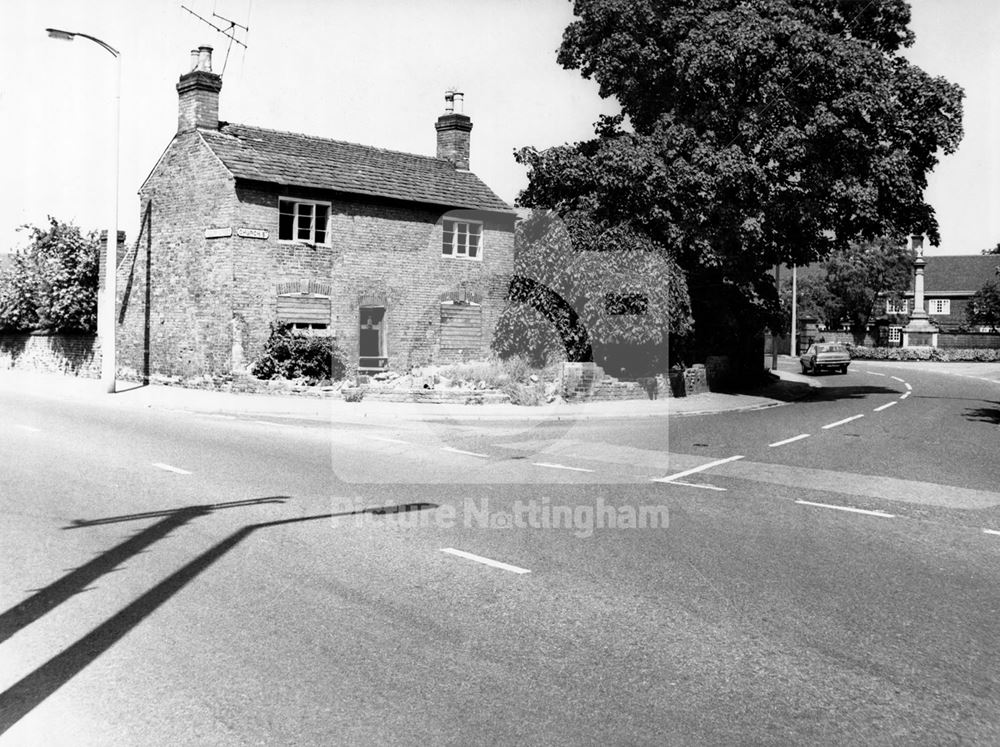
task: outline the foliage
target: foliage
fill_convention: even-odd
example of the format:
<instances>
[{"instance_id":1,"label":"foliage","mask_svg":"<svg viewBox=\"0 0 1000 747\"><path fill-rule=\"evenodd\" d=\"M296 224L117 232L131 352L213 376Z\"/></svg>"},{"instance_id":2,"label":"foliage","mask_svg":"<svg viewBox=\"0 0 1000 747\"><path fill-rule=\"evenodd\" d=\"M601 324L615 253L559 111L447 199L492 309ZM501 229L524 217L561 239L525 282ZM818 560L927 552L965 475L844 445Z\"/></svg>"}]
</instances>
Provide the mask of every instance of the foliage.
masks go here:
<instances>
[{"instance_id":1,"label":"foliage","mask_svg":"<svg viewBox=\"0 0 1000 747\"><path fill-rule=\"evenodd\" d=\"M560 221L553 213L536 211L517 225L515 272L508 291L508 304L501 316L492 346L501 356L523 355L539 366L562 355L570 361L591 360L593 344L627 343L652 346L662 343L668 334L684 334L691 326L685 279L670 256L645 235L623 226L601 228L580 214Z\"/></svg>"},{"instance_id":2,"label":"foliage","mask_svg":"<svg viewBox=\"0 0 1000 747\"><path fill-rule=\"evenodd\" d=\"M880 347L876 348L860 346L850 346L852 360L922 361L946 361L953 362L964 361L995 362L1000 361L1000 349L907 348L895 347Z\"/></svg>"},{"instance_id":3,"label":"foliage","mask_svg":"<svg viewBox=\"0 0 1000 747\"><path fill-rule=\"evenodd\" d=\"M436 370L436 375L453 383L475 385L483 382L488 389L499 389L511 383L533 383L532 377L540 381L553 380L556 375L556 364L536 367L527 359L516 355L506 358L492 358L487 360L459 363L443 366Z\"/></svg>"},{"instance_id":4,"label":"foliage","mask_svg":"<svg viewBox=\"0 0 1000 747\"><path fill-rule=\"evenodd\" d=\"M1000 243L992 248L982 250L982 255L1000 255ZM1000 272L1000 268L998 268L998 272Z\"/></svg>"},{"instance_id":5,"label":"foliage","mask_svg":"<svg viewBox=\"0 0 1000 747\"><path fill-rule=\"evenodd\" d=\"M812 317L825 325L830 326L827 320L827 309L831 301L830 294L825 276L815 274L799 278L796 285L797 303L796 307L797 319ZM791 328L791 307L792 285L791 278L783 275L779 293L782 315L782 322L781 333L787 333Z\"/></svg>"},{"instance_id":6,"label":"foliage","mask_svg":"<svg viewBox=\"0 0 1000 747\"><path fill-rule=\"evenodd\" d=\"M96 329L99 258L99 242L94 231L85 235L74 225L60 222L50 217L48 227L30 227L30 244L13 255L12 263L0 273L0 328L21 331L77 332L93 333Z\"/></svg>"},{"instance_id":7,"label":"foliage","mask_svg":"<svg viewBox=\"0 0 1000 747\"><path fill-rule=\"evenodd\" d=\"M617 98L623 116L602 118L592 140L545 150L522 148L515 157L529 169L529 185L518 198L522 206L553 209L564 220L576 215L600 233L615 229L643 238L661 254L675 258L686 276L701 347L730 348L767 323L780 325L778 300L771 273L776 264L805 265L856 242L923 232L937 245L938 223L923 196L927 176L941 153L952 153L961 141L962 89L909 63L899 51L913 42L906 0L754 0L575 0L576 20L566 29L557 61L597 82L602 96Z\"/></svg>"},{"instance_id":8,"label":"foliage","mask_svg":"<svg viewBox=\"0 0 1000 747\"><path fill-rule=\"evenodd\" d=\"M271 324L271 332L261 356L251 367L252 376L263 379L283 378L288 379L305 379L312 383L328 380L342 380L346 373L346 358L332 337L294 335L288 324Z\"/></svg>"},{"instance_id":9,"label":"foliage","mask_svg":"<svg viewBox=\"0 0 1000 747\"><path fill-rule=\"evenodd\" d=\"M987 284L973 295L966 308L967 323L974 326L991 326L995 329L1000 328L1000 282L996 281Z\"/></svg>"},{"instance_id":10,"label":"foliage","mask_svg":"<svg viewBox=\"0 0 1000 747\"><path fill-rule=\"evenodd\" d=\"M869 323L876 314L877 307L888 297L897 297L909 287L915 253L903 244L886 239L849 245L846 249L834 251L826 261L826 287L829 294L825 306L825 318L828 326L837 328L843 325L849 328L857 344L862 342Z\"/></svg>"}]
</instances>

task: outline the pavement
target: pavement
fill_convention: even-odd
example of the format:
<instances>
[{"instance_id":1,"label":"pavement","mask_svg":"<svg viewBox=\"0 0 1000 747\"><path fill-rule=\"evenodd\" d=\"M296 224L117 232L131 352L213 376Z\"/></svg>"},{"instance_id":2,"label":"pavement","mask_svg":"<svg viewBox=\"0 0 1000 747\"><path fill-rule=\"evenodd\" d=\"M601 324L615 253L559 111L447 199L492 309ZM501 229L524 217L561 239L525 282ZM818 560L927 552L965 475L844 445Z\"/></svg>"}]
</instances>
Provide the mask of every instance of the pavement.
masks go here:
<instances>
[{"instance_id":1,"label":"pavement","mask_svg":"<svg viewBox=\"0 0 1000 747\"><path fill-rule=\"evenodd\" d=\"M748 393L709 392L681 398L574 403L558 402L536 407L501 404L476 405L378 402L374 401L346 402L337 394L323 398L311 396L230 393L160 385L141 385L120 380L115 395L106 394L98 380L50 374L4 370L0 371L0 389L59 399L101 401L114 407L176 410L203 413L342 422L385 420L500 420L504 419L537 420L666 417L762 409L789 404L809 395L810 391L831 383L787 369L797 368L797 360L789 356L779 356L779 370L771 371L773 381ZM899 362L858 361L856 365L903 367L1000 382L1000 364L983 363Z\"/></svg>"}]
</instances>

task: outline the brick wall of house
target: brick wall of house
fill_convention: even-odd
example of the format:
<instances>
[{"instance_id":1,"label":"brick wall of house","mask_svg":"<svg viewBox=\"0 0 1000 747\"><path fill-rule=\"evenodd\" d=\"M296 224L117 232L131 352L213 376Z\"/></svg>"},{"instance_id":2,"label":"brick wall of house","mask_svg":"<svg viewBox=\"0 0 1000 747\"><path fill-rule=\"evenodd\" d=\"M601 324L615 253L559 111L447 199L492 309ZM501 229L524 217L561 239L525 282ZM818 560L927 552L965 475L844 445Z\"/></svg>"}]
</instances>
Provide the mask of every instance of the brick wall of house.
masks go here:
<instances>
[{"instance_id":1,"label":"brick wall of house","mask_svg":"<svg viewBox=\"0 0 1000 747\"><path fill-rule=\"evenodd\" d=\"M963 327L967 325L966 308L969 302L969 298L949 298L949 314L938 314L930 313L931 307L931 301L935 297L931 294L925 301L925 308L928 312L928 318L937 325L944 331L953 331L959 327Z\"/></svg>"},{"instance_id":2,"label":"brick wall of house","mask_svg":"<svg viewBox=\"0 0 1000 747\"><path fill-rule=\"evenodd\" d=\"M206 238L206 228L234 225L237 208L233 179L194 131L175 137L140 191L140 234L123 255L118 274L118 369L122 376L140 378L149 371L174 376L186 377L231 371L233 352L232 294L234 270L234 238Z\"/></svg>"},{"instance_id":3,"label":"brick wall of house","mask_svg":"<svg viewBox=\"0 0 1000 747\"><path fill-rule=\"evenodd\" d=\"M316 281L328 283L331 289L331 327L352 365L356 364L359 345L359 302L385 303L386 350L391 369L402 370L411 366L487 355L513 267L513 218L459 211L448 216L484 221L482 260L467 260L441 256L443 214L441 210L387 201L340 199L316 192L286 191L279 196L331 201L330 248L278 242L278 193L268 188L241 184L237 190L240 202L239 225L268 230L268 239L235 239L236 264L234 312L244 326L242 341L243 357L249 362L259 354L276 313L278 285ZM458 294L481 301L482 333L479 348L459 351L440 348L441 301Z\"/></svg>"}]
</instances>

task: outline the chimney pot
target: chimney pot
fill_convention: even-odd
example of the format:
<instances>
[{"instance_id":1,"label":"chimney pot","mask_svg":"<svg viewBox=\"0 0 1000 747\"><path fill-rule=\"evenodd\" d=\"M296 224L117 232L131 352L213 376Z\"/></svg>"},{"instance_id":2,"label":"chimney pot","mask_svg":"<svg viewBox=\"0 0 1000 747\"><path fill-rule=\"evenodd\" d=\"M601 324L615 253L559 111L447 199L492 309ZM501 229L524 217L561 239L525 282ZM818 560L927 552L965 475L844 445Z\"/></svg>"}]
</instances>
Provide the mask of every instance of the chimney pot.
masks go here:
<instances>
[{"instance_id":1,"label":"chimney pot","mask_svg":"<svg viewBox=\"0 0 1000 747\"><path fill-rule=\"evenodd\" d=\"M212 55L213 47L205 45L207 46L200 46L198 50L199 55L198 64L198 70L205 72L212 72Z\"/></svg>"},{"instance_id":2,"label":"chimney pot","mask_svg":"<svg viewBox=\"0 0 1000 747\"><path fill-rule=\"evenodd\" d=\"M199 65L199 49L192 49L190 55L190 68L189 72L192 72L198 69Z\"/></svg>"},{"instance_id":3,"label":"chimney pot","mask_svg":"<svg viewBox=\"0 0 1000 747\"><path fill-rule=\"evenodd\" d=\"M464 93L456 91L452 93L453 98L455 111L460 114L463 113L464 103Z\"/></svg>"},{"instance_id":4,"label":"chimney pot","mask_svg":"<svg viewBox=\"0 0 1000 747\"><path fill-rule=\"evenodd\" d=\"M452 113L454 109L454 95L452 91L446 91L445 96L445 112L448 114Z\"/></svg>"}]
</instances>

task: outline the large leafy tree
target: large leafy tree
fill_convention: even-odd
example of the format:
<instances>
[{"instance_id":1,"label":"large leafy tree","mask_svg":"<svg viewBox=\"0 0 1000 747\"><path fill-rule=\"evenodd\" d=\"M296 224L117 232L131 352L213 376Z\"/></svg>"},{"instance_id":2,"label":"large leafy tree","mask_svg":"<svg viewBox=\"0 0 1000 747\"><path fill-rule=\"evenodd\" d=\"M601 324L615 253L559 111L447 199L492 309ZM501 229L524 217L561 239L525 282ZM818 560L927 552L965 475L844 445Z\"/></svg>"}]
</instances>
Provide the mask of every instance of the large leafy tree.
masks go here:
<instances>
[{"instance_id":1,"label":"large leafy tree","mask_svg":"<svg viewBox=\"0 0 1000 747\"><path fill-rule=\"evenodd\" d=\"M623 115L600 120L592 140L542 151L525 147L515 157L529 168L529 185L518 198L521 205L553 209L563 216L578 214L599 227L624 226L674 255L687 276L699 344L704 352L733 350L768 322L779 325L779 304L771 273L775 264L807 264L858 241L923 233L938 244L938 227L932 207L922 199L927 176L941 153L953 152L961 138L962 90L944 79L931 77L899 54L913 42L908 3L899 0L575 0L576 20L565 30L558 62L597 81L601 95L618 99Z\"/></svg>"},{"instance_id":2,"label":"large leafy tree","mask_svg":"<svg viewBox=\"0 0 1000 747\"><path fill-rule=\"evenodd\" d=\"M30 227L30 244L14 254L12 263L0 274L0 328L23 331L92 332L96 329L99 243L95 233L83 234L78 227L49 218L49 225L45 227Z\"/></svg>"},{"instance_id":3,"label":"large leafy tree","mask_svg":"<svg viewBox=\"0 0 1000 747\"><path fill-rule=\"evenodd\" d=\"M835 250L826 261L826 288L828 295L825 302L825 320L833 327L848 326L857 345L863 344L868 326L888 297L897 297L909 288L915 253L903 243L885 239L850 245L845 249Z\"/></svg>"}]
</instances>

